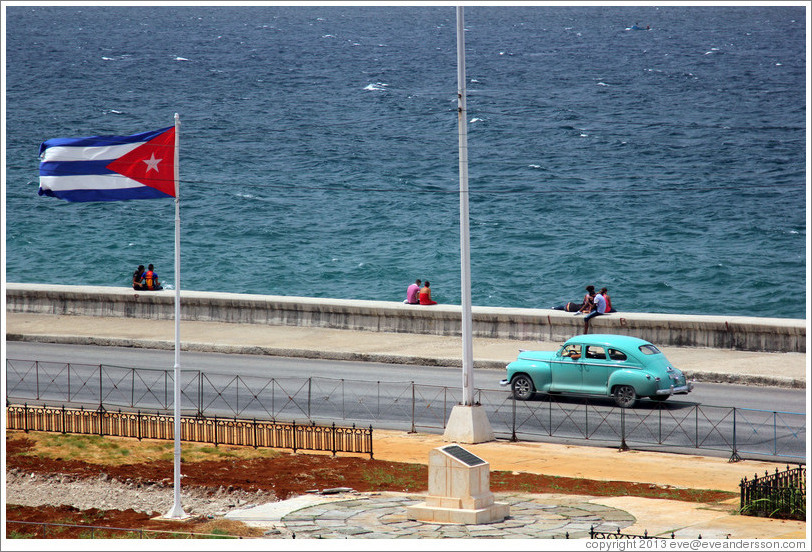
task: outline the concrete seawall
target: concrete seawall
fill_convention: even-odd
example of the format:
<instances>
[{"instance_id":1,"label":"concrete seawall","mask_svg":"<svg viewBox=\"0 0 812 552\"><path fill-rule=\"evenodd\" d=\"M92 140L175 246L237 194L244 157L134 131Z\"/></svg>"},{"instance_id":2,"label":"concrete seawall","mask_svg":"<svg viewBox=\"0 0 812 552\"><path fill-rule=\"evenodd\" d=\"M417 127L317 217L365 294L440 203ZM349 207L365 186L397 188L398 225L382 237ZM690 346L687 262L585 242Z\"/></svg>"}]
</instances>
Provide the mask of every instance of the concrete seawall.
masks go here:
<instances>
[{"instance_id":1,"label":"concrete seawall","mask_svg":"<svg viewBox=\"0 0 812 552\"><path fill-rule=\"evenodd\" d=\"M327 299L188 291L181 291L181 320L328 328L352 330L456 336L461 333L461 307L451 305L417 306L395 302ZM591 332L633 335L663 346L705 347L749 351L806 352L806 321L794 319L634 313L621 312L598 317L592 321ZM15 313L121 317L162 320L174 319L174 291L138 292L125 288L7 283L6 291L6 312ZM583 332L583 317L555 310L473 307L473 332L475 337L527 340L560 341Z\"/></svg>"}]
</instances>

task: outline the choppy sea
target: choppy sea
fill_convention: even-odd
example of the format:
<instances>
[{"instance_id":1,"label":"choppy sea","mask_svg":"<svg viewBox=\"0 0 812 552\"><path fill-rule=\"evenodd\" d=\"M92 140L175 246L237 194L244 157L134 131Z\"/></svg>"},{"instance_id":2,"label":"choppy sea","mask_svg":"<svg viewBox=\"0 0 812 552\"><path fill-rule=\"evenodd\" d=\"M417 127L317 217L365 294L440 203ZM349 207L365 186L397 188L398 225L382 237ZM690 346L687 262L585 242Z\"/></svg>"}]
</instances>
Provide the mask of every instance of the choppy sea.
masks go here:
<instances>
[{"instance_id":1,"label":"choppy sea","mask_svg":"<svg viewBox=\"0 0 812 552\"><path fill-rule=\"evenodd\" d=\"M180 114L181 280L182 289L299 296L400 301L414 278L430 279L436 301L460 304L459 189L455 9L451 6L242 6L228 7L6 6L5 275L9 282L127 286L135 265L154 263L162 281L174 283L174 203L170 200L74 204L38 195L38 145L48 138L133 133L171 126L175 112ZM802 318L806 317L807 163L806 97L807 6L724 5L719 6L653 7L525 6L469 6L465 8L472 294L474 305L546 308L581 297L586 284L609 287L615 307L622 311Z\"/></svg>"}]
</instances>

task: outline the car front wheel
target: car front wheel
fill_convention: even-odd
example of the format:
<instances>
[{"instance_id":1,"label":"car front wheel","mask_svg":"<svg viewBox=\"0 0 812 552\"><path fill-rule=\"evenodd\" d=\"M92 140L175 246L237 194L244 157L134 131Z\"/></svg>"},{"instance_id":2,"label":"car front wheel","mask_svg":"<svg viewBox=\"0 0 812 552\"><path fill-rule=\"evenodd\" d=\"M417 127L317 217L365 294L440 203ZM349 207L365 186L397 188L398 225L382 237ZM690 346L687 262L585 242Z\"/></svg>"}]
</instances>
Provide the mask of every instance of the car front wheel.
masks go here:
<instances>
[{"instance_id":1,"label":"car front wheel","mask_svg":"<svg viewBox=\"0 0 812 552\"><path fill-rule=\"evenodd\" d=\"M635 390L632 386L624 385L620 385L615 388L614 393L614 398L616 405L622 408L631 408L636 402L637 398Z\"/></svg>"},{"instance_id":2,"label":"car front wheel","mask_svg":"<svg viewBox=\"0 0 812 552\"><path fill-rule=\"evenodd\" d=\"M529 376L521 374L514 377L511 383L511 387L514 398L518 400L527 400L531 398L535 391L533 382Z\"/></svg>"}]
</instances>

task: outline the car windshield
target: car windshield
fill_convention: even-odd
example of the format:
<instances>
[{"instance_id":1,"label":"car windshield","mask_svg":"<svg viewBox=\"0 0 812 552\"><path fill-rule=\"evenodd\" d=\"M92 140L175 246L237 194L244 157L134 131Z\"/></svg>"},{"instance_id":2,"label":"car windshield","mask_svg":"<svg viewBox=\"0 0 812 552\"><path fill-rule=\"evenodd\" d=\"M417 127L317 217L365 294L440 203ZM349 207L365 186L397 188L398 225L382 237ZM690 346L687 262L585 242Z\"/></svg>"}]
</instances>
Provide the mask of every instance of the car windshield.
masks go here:
<instances>
[{"instance_id":1,"label":"car windshield","mask_svg":"<svg viewBox=\"0 0 812 552\"><path fill-rule=\"evenodd\" d=\"M645 344L647 345L642 345L638 348L642 353L648 355L661 354L661 352L658 348L653 345L649 344Z\"/></svg>"}]
</instances>

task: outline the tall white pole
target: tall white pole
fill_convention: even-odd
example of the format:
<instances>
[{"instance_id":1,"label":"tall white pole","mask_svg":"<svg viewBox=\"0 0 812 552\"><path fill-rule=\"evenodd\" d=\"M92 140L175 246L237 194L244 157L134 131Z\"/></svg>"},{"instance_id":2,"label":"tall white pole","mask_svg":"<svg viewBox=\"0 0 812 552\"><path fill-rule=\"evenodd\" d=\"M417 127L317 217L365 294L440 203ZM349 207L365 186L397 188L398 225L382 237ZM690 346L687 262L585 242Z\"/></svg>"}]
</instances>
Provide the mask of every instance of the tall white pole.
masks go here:
<instances>
[{"instance_id":1,"label":"tall white pole","mask_svg":"<svg viewBox=\"0 0 812 552\"><path fill-rule=\"evenodd\" d=\"M180 492L181 436L181 412L180 407L181 403L180 380L181 376L180 363L180 222L179 199L179 139L180 123L179 116L176 112L174 116L175 124L174 170L175 186L175 253L174 257L175 273L175 343L174 366L174 501L172 509L165 517L172 518L182 518L186 515L181 506Z\"/></svg>"},{"instance_id":2,"label":"tall white pole","mask_svg":"<svg viewBox=\"0 0 812 552\"><path fill-rule=\"evenodd\" d=\"M456 9L457 20L458 100L459 158L460 186L460 227L461 273L462 329L462 345L463 349L462 368L463 404L471 407L474 402L472 322L469 226L468 191L467 117L466 104L466 81L464 25L463 7L459 5Z\"/></svg>"}]
</instances>

